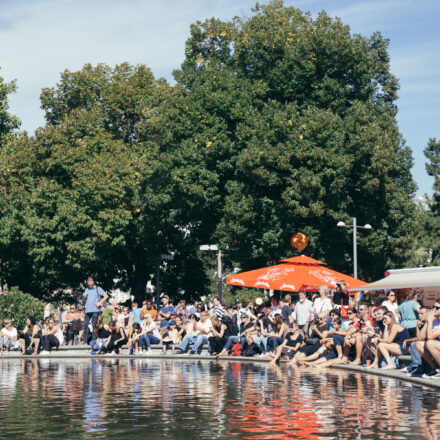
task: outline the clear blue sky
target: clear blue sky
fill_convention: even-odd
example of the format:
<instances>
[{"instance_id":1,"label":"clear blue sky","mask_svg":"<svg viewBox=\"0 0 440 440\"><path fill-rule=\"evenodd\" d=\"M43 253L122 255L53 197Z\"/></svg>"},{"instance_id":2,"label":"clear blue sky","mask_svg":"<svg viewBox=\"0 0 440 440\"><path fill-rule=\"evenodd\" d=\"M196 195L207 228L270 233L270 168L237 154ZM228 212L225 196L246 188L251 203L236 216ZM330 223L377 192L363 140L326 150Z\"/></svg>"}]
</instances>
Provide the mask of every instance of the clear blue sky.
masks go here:
<instances>
[{"instance_id":1,"label":"clear blue sky","mask_svg":"<svg viewBox=\"0 0 440 440\"><path fill-rule=\"evenodd\" d=\"M85 63L105 62L111 65L125 61L135 64L142 63L151 67L155 75L172 79L172 70L180 65L184 57L184 46L191 23L213 16L226 20L236 16L249 17L255 1L245 0L125 0L0 0L0 75L7 80L17 79L18 92L10 98L10 108L22 121L22 127L31 133L44 122L42 112L39 107L39 95L42 87L55 85L63 69L78 70ZM295 6L314 15L323 9L333 16L338 16L356 32L367 36L378 29L390 42L392 72L400 79L399 120L401 132L413 151L415 162L413 174L419 189L416 194L431 193L432 179L426 176L423 151L429 137L440 137L440 59L438 55L440 51L440 0L285 0L285 4Z\"/></svg>"}]
</instances>

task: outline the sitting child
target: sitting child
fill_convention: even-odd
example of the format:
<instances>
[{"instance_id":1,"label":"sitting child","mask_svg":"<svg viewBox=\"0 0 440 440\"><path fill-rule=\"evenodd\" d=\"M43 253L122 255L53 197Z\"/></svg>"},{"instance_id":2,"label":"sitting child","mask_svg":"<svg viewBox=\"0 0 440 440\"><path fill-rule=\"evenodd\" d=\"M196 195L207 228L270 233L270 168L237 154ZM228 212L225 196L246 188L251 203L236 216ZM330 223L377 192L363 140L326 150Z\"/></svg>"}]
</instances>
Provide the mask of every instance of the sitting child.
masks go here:
<instances>
[{"instance_id":1,"label":"sitting child","mask_svg":"<svg viewBox=\"0 0 440 440\"><path fill-rule=\"evenodd\" d=\"M178 344L179 337L179 333L177 329L176 320L172 320L168 323L168 327L164 327L164 329L161 333L161 340L160 344L163 348L163 351L165 354L169 346L172 350L172 354L174 354L175 345Z\"/></svg>"}]
</instances>

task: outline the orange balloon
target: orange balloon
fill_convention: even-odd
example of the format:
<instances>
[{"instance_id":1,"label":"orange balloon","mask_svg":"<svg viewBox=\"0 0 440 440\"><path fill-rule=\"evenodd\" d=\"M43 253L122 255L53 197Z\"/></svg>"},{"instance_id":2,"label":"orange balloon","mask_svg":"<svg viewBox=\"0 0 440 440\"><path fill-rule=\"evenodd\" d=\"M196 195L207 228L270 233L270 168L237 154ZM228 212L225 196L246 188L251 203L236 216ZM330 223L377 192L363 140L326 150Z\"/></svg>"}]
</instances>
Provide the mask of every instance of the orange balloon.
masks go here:
<instances>
[{"instance_id":1,"label":"orange balloon","mask_svg":"<svg viewBox=\"0 0 440 440\"><path fill-rule=\"evenodd\" d=\"M295 233L291 238L290 242L292 246L293 247L299 251L301 251L307 247L308 243L308 239L306 235L302 233Z\"/></svg>"}]
</instances>

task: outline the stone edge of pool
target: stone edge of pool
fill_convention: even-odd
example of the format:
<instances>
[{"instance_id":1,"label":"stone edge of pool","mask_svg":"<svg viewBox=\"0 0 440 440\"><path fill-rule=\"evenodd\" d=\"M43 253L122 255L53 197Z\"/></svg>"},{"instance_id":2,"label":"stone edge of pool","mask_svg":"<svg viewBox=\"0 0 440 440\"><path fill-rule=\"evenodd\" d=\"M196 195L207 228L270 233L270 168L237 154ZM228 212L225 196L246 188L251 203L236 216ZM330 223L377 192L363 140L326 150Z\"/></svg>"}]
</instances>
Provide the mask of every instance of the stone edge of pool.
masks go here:
<instances>
[{"instance_id":1,"label":"stone edge of pool","mask_svg":"<svg viewBox=\"0 0 440 440\"><path fill-rule=\"evenodd\" d=\"M107 355L99 356L88 354L82 354L74 353L70 354L52 353L47 355L29 356L18 355L12 354L0 356L0 360L35 359L99 359L103 360L108 359L129 359L133 360L138 359L142 360L149 359L168 359L185 361L188 360L205 360L214 361L212 360L250 363L269 363L271 359L267 359L238 356L224 356L217 358L207 355L164 355L160 354L152 355L137 355L135 356L126 354L116 355ZM333 365L333 368L350 372L365 373L400 380L428 387L440 389L440 379L435 379L417 378L409 376L399 370L367 369L366 367L343 364ZM285 360L280 363L285 364Z\"/></svg>"}]
</instances>

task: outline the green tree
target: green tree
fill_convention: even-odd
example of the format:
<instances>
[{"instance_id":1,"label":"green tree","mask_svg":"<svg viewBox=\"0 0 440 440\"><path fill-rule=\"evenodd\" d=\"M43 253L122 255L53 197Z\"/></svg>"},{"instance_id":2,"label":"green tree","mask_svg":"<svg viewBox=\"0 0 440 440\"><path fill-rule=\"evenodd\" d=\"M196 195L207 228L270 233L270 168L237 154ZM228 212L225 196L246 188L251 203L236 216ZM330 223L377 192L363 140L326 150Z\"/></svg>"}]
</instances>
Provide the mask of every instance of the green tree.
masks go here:
<instances>
[{"instance_id":1,"label":"green tree","mask_svg":"<svg viewBox=\"0 0 440 440\"><path fill-rule=\"evenodd\" d=\"M155 80L150 70L144 66L123 64L113 69L105 65L87 65L79 72L64 71L56 88L42 90L42 106L46 113L47 125L37 131L35 139L22 138L3 151L0 175L7 190L1 199L4 224L1 233L2 253L8 262L8 281L38 296L48 296L68 285L77 288L88 274L94 274L106 288L117 286L129 290L140 299L144 297L147 282L154 273L160 253L173 251L176 255L171 268L182 276L176 278L181 290L170 292L177 294L184 290L189 295L199 295L203 284L203 267L195 263L196 254L190 231L191 205L203 209L204 192L198 179L192 179L190 166L186 167L191 155L185 146L171 150L163 142L168 134L154 122L162 102L173 99L173 91L164 80ZM191 266L190 272L181 268Z\"/></svg>"},{"instance_id":2,"label":"green tree","mask_svg":"<svg viewBox=\"0 0 440 440\"><path fill-rule=\"evenodd\" d=\"M429 176L434 177L433 194L431 198L426 197L427 201L426 207L419 207L419 222L421 226L417 235L416 235L414 247L411 254L411 262L415 265L440 265L440 143L434 138L430 138L424 151L425 157L429 160L426 164L426 170Z\"/></svg>"},{"instance_id":3,"label":"green tree","mask_svg":"<svg viewBox=\"0 0 440 440\"><path fill-rule=\"evenodd\" d=\"M15 80L9 83L5 82L1 76L0 79L0 149L7 142L14 131L19 128L20 124L19 119L15 116L9 113L9 108L8 95L16 91L16 87Z\"/></svg>"},{"instance_id":4,"label":"green tree","mask_svg":"<svg viewBox=\"0 0 440 440\"><path fill-rule=\"evenodd\" d=\"M181 69L175 72L177 86L187 90L184 101L187 122L183 126L192 128L192 133L184 132L181 136L202 148L201 159L207 171L216 174L215 202L206 211L211 240L218 240L229 249L230 258L245 268L266 264L267 260L292 254L288 238L298 230L306 233L310 242L307 252L346 272L352 272L350 232L336 227L337 221L356 216L360 223L371 223L374 229L359 236L360 275L365 278L382 276L384 268L403 264L407 250L412 246L411 232L416 227L412 199L415 188L410 172L412 164L411 152L402 138L396 122L398 81L390 71L387 41L377 32L369 38L351 34L348 26L322 12L316 19L276 0L266 6L257 6L252 17L244 20L237 18L227 23L213 18L193 25L186 46L186 57Z\"/></svg>"}]
</instances>

